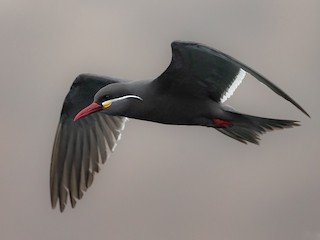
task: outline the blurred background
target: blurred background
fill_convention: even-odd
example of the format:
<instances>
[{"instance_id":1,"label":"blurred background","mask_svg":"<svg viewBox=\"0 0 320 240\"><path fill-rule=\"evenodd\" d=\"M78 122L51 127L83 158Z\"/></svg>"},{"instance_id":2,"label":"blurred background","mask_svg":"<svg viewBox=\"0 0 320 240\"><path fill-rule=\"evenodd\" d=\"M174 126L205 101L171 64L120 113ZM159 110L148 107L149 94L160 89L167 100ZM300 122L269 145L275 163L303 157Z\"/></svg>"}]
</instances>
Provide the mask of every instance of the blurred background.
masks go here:
<instances>
[{"instance_id":1,"label":"blurred background","mask_svg":"<svg viewBox=\"0 0 320 240\"><path fill-rule=\"evenodd\" d=\"M137 240L146 239L159 240L228 239L247 240L320 240L320 145L319 112L320 14L320 2L316 0L297 1L285 0L276 1L264 0L202 0L194 1L172 0L138 0L134 1L90 0L39 1L1 0L0 5L0 188L0 239L84 239ZM249 76L227 102L239 111L260 116L301 120L301 127L264 134L260 146L242 144L212 129L200 127L170 126L134 120L129 121L115 152L96 177L93 185L73 210L69 205L64 213L51 209L49 194L49 172L52 144L63 100L72 82L79 73L92 73L136 80L155 78L165 70L171 59L170 43L174 40L184 40L200 42L223 51L256 69L284 90L308 111L313 118L309 119L292 105Z\"/></svg>"}]
</instances>

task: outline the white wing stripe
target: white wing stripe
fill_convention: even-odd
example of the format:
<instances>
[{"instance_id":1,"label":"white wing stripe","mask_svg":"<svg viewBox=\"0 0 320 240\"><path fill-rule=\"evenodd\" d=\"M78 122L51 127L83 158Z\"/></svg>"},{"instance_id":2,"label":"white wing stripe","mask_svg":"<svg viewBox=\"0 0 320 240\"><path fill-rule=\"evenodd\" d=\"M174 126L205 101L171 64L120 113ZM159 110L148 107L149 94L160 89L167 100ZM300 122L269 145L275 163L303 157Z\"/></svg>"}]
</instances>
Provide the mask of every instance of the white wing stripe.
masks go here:
<instances>
[{"instance_id":1,"label":"white wing stripe","mask_svg":"<svg viewBox=\"0 0 320 240\"><path fill-rule=\"evenodd\" d=\"M246 71L244 71L241 67L234 81L229 88L225 93L221 99L220 102L222 103L224 102L233 95L234 92L241 83L243 79L244 79L246 75Z\"/></svg>"}]
</instances>

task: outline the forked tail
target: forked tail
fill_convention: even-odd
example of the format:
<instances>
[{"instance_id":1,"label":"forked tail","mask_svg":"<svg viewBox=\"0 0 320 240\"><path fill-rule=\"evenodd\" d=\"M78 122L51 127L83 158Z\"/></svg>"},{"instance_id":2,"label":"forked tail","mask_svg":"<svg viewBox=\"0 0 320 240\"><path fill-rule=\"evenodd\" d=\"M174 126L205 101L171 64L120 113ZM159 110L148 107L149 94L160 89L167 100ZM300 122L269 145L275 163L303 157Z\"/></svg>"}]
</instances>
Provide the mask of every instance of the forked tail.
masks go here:
<instances>
[{"instance_id":1,"label":"forked tail","mask_svg":"<svg viewBox=\"0 0 320 240\"><path fill-rule=\"evenodd\" d=\"M288 120L272 119L252 116L233 112L225 111L228 116L228 121L221 120L219 119L215 119L216 122L223 123L223 126L216 128L220 132L241 142L245 143L250 142L255 144L259 144L259 140L260 140L259 136L265 132L274 130L279 129L289 128L300 125L298 121ZM227 124L229 121L230 125Z\"/></svg>"}]
</instances>

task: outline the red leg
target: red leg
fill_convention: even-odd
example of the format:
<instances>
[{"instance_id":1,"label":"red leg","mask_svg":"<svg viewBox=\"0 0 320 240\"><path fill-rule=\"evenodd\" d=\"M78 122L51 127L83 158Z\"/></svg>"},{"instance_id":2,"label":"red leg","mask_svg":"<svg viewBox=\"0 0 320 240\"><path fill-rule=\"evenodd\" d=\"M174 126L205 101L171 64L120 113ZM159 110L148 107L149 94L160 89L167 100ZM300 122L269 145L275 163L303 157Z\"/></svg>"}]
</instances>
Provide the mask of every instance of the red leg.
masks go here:
<instances>
[{"instance_id":1,"label":"red leg","mask_svg":"<svg viewBox=\"0 0 320 240\"><path fill-rule=\"evenodd\" d=\"M232 123L229 121L216 118L214 119L213 120L213 121L217 128L224 128L232 126Z\"/></svg>"}]
</instances>

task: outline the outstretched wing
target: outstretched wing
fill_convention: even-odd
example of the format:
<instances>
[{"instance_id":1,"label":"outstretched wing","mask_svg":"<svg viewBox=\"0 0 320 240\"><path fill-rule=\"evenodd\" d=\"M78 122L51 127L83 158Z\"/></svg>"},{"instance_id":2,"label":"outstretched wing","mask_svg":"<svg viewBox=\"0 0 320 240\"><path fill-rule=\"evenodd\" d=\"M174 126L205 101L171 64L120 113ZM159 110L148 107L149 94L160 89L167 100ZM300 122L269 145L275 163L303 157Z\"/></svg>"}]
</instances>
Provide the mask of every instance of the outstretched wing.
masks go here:
<instances>
[{"instance_id":1,"label":"outstretched wing","mask_svg":"<svg viewBox=\"0 0 320 240\"><path fill-rule=\"evenodd\" d=\"M64 210L69 196L72 207L76 205L76 199L81 199L85 190L92 184L94 173L99 171L99 164L104 163L114 149L120 137L120 133L124 126L126 118L121 117L109 116L101 112L96 113L74 122L73 119L78 112L91 103L96 92L101 88L112 83L118 82L119 80L91 75L82 74L76 78L72 85L70 90L65 99L62 110L60 119L56 133L52 154L50 176L50 189L52 206L54 209L59 199L60 207L60 211Z\"/></svg>"},{"instance_id":2,"label":"outstretched wing","mask_svg":"<svg viewBox=\"0 0 320 240\"><path fill-rule=\"evenodd\" d=\"M176 94L186 93L190 96L197 97L210 98L217 102L222 102L229 98L248 72L253 76L259 81L267 86L276 93L284 98L293 104L305 114L309 116L307 112L302 107L283 91L263 76L251 68L230 56L219 51L197 43L187 42L176 42L171 43L172 51L172 59L168 68L156 80L160 89L168 91L176 91Z\"/></svg>"}]
</instances>

